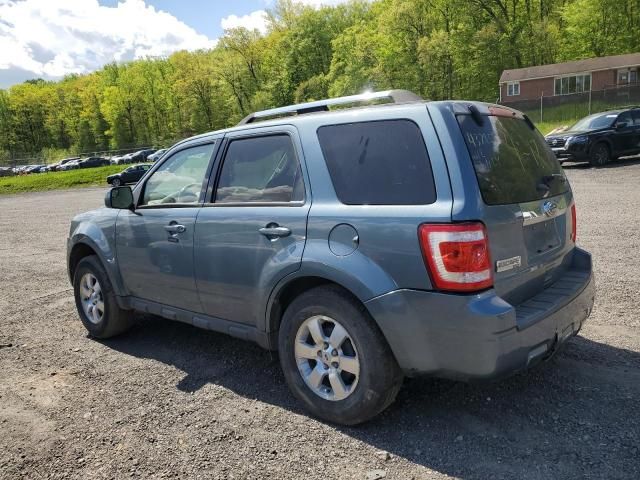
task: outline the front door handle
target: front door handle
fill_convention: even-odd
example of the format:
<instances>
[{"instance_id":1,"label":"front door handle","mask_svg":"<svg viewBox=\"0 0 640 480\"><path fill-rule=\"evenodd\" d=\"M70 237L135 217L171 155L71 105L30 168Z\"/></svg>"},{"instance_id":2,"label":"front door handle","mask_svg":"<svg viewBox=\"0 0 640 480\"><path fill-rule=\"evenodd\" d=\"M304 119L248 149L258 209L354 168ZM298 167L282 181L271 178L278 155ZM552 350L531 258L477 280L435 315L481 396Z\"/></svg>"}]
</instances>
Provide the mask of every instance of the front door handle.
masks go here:
<instances>
[{"instance_id":1,"label":"front door handle","mask_svg":"<svg viewBox=\"0 0 640 480\"><path fill-rule=\"evenodd\" d=\"M171 234L174 234L183 233L186 231L186 227L183 225L173 223L164 227L167 232Z\"/></svg>"},{"instance_id":2,"label":"front door handle","mask_svg":"<svg viewBox=\"0 0 640 480\"><path fill-rule=\"evenodd\" d=\"M291 235L291 230L286 227L279 226L276 224L274 225L269 225L266 227L260 228L259 231L262 235L264 235L268 238L273 240L282 237L286 237Z\"/></svg>"}]
</instances>

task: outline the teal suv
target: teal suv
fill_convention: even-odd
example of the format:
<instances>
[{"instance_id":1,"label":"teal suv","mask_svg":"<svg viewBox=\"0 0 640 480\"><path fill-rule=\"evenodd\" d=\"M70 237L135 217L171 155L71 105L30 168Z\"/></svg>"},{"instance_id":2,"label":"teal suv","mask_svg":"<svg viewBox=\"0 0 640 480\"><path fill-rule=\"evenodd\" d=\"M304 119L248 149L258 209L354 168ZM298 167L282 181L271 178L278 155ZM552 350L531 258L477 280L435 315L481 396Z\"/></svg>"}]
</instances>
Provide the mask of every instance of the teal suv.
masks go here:
<instances>
[{"instance_id":1,"label":"teal suv","mask_svg":"<svg viewBox=\"0 0 640 480\"><path fill-rule=\"evenodd\" d=\"M594 284L590 254L576 246L576 208L570 185L554 155L530 120L520 112L496 105L461 101L426 102L410 92L396 90L313 102L250 114L237 126L187 139L171 147L144 175L135 187L121 186L107 191L104 208L78 215L71 223L68 241L68 268L79 316L91 336L104 339L125 331L141 311L258 343L265 348L278 351L285 379L293 393L312 414L335 423L356 424L375 416L393 402L405 376L428 375L461 380L494 379L525 369L549 357L578 332L594 306Z\"/></svg>"}]
</instances>

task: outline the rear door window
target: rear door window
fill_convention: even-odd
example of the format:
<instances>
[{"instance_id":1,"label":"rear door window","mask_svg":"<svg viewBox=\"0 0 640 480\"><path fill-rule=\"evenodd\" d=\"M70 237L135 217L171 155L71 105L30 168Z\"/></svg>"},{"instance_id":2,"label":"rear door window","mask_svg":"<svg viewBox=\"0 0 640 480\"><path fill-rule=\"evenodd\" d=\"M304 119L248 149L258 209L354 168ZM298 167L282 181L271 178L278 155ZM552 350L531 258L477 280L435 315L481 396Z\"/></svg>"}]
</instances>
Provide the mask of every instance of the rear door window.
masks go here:
<instances>
[{"instance_id":1,"label":"rear door window","mask_svg":"<svg viewBox=\"0 0 640 480\"><path fill-rule=\"evenodd\" d=\"M561 166L539 132L531 128L524 119L501 116L482 116L482 125L478 124L471 115L458 115L457 118L469 151L484 202L489 205L511 204L529 202L564 193L569 189Z\"/></svg>"},{"instance_id":2,"label":"rear door window","mask_svg":"<svg viewBox=\"0 0 640 480\"><path fill-rule=\"evenodd\" d=\"M215 198L215 203L276 202L302 202L304 198L304 186L301 169L290 136L285 134L278 134L269 136L238 139L231 141L225 156Z\"/></svg>"},{"instance_id":3,"label":"rear door window","mask_svg":"<svg viewBox=\"0 0 640 480\"><path fill-rule=\"evenodd\" d=\"M436 192L431 167L423 137L419 127L410 120L390 120L386 121L363 122L334 125L320 127L317 132L320 144L337 196L342 203L352 205L413 205L430 204L436 201Z\"/></svg>"}]
</instances>

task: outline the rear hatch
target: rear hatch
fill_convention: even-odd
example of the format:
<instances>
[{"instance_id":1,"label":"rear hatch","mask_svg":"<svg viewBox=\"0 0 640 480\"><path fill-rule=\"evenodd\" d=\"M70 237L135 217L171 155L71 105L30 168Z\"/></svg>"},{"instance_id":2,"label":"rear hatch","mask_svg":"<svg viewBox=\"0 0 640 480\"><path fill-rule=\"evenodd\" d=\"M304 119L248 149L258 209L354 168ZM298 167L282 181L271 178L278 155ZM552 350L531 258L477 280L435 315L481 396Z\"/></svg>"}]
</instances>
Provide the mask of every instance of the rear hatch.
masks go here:
<instances>
[{"instance_id":1,"label":"rear hatch","mask_svg":"<svg viewBox=\"0 0 640 480\"><path fill-rule=\"evenodd\" d=\"M468 114L458 114L456 117L470 155L484 205L482 220L486 227L494 273L494 287L498 295L513 305L518 305L553 284L571 265L575 236L573 228L575 209L569 184L559 163L541 135L527 118L515 111L499 107L488 107L482 114L477 107L471 106Z\"/></svg>"}]
</instances>

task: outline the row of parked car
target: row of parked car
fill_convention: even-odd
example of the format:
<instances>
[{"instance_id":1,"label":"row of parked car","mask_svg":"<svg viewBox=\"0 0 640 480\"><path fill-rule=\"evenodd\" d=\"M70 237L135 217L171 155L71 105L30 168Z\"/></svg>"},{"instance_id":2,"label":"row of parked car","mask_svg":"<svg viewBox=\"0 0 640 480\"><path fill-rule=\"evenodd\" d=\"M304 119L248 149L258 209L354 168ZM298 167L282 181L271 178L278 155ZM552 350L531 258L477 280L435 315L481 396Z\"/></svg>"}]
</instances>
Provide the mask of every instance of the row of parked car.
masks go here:
<instances>
[{"instance_id":1,"label":"row of parked car","mask_svg":"<svg viewBox=\"0 0 640 480\"><path fill-rule=\"evenodd\" d=\"M138 163L148 161L153 162L160 158L168 149L145 149L134 152L128 154L108 157L98 156L93 156L84 158L76 157L65 158L53 164L47 165L41 164L27 165L23 165L15 167L0 167L0 176L22 175L58 171L63 171L86 168L90 168L118 164L127 164Z\"/></svg>"},{"instance_id":2,"label":"row of parked car","mask_svg":"<svg viewBox=\"0 0 640 480\"><path fill-rule=\"evenodd\" d=\"M162 149L158 150L154 149L146 149L120 156L114 156L110 158L111 164L124 164L137 163L147 161L155 161L161 157L168 149Z\"/></svg>"}]
</instances>

